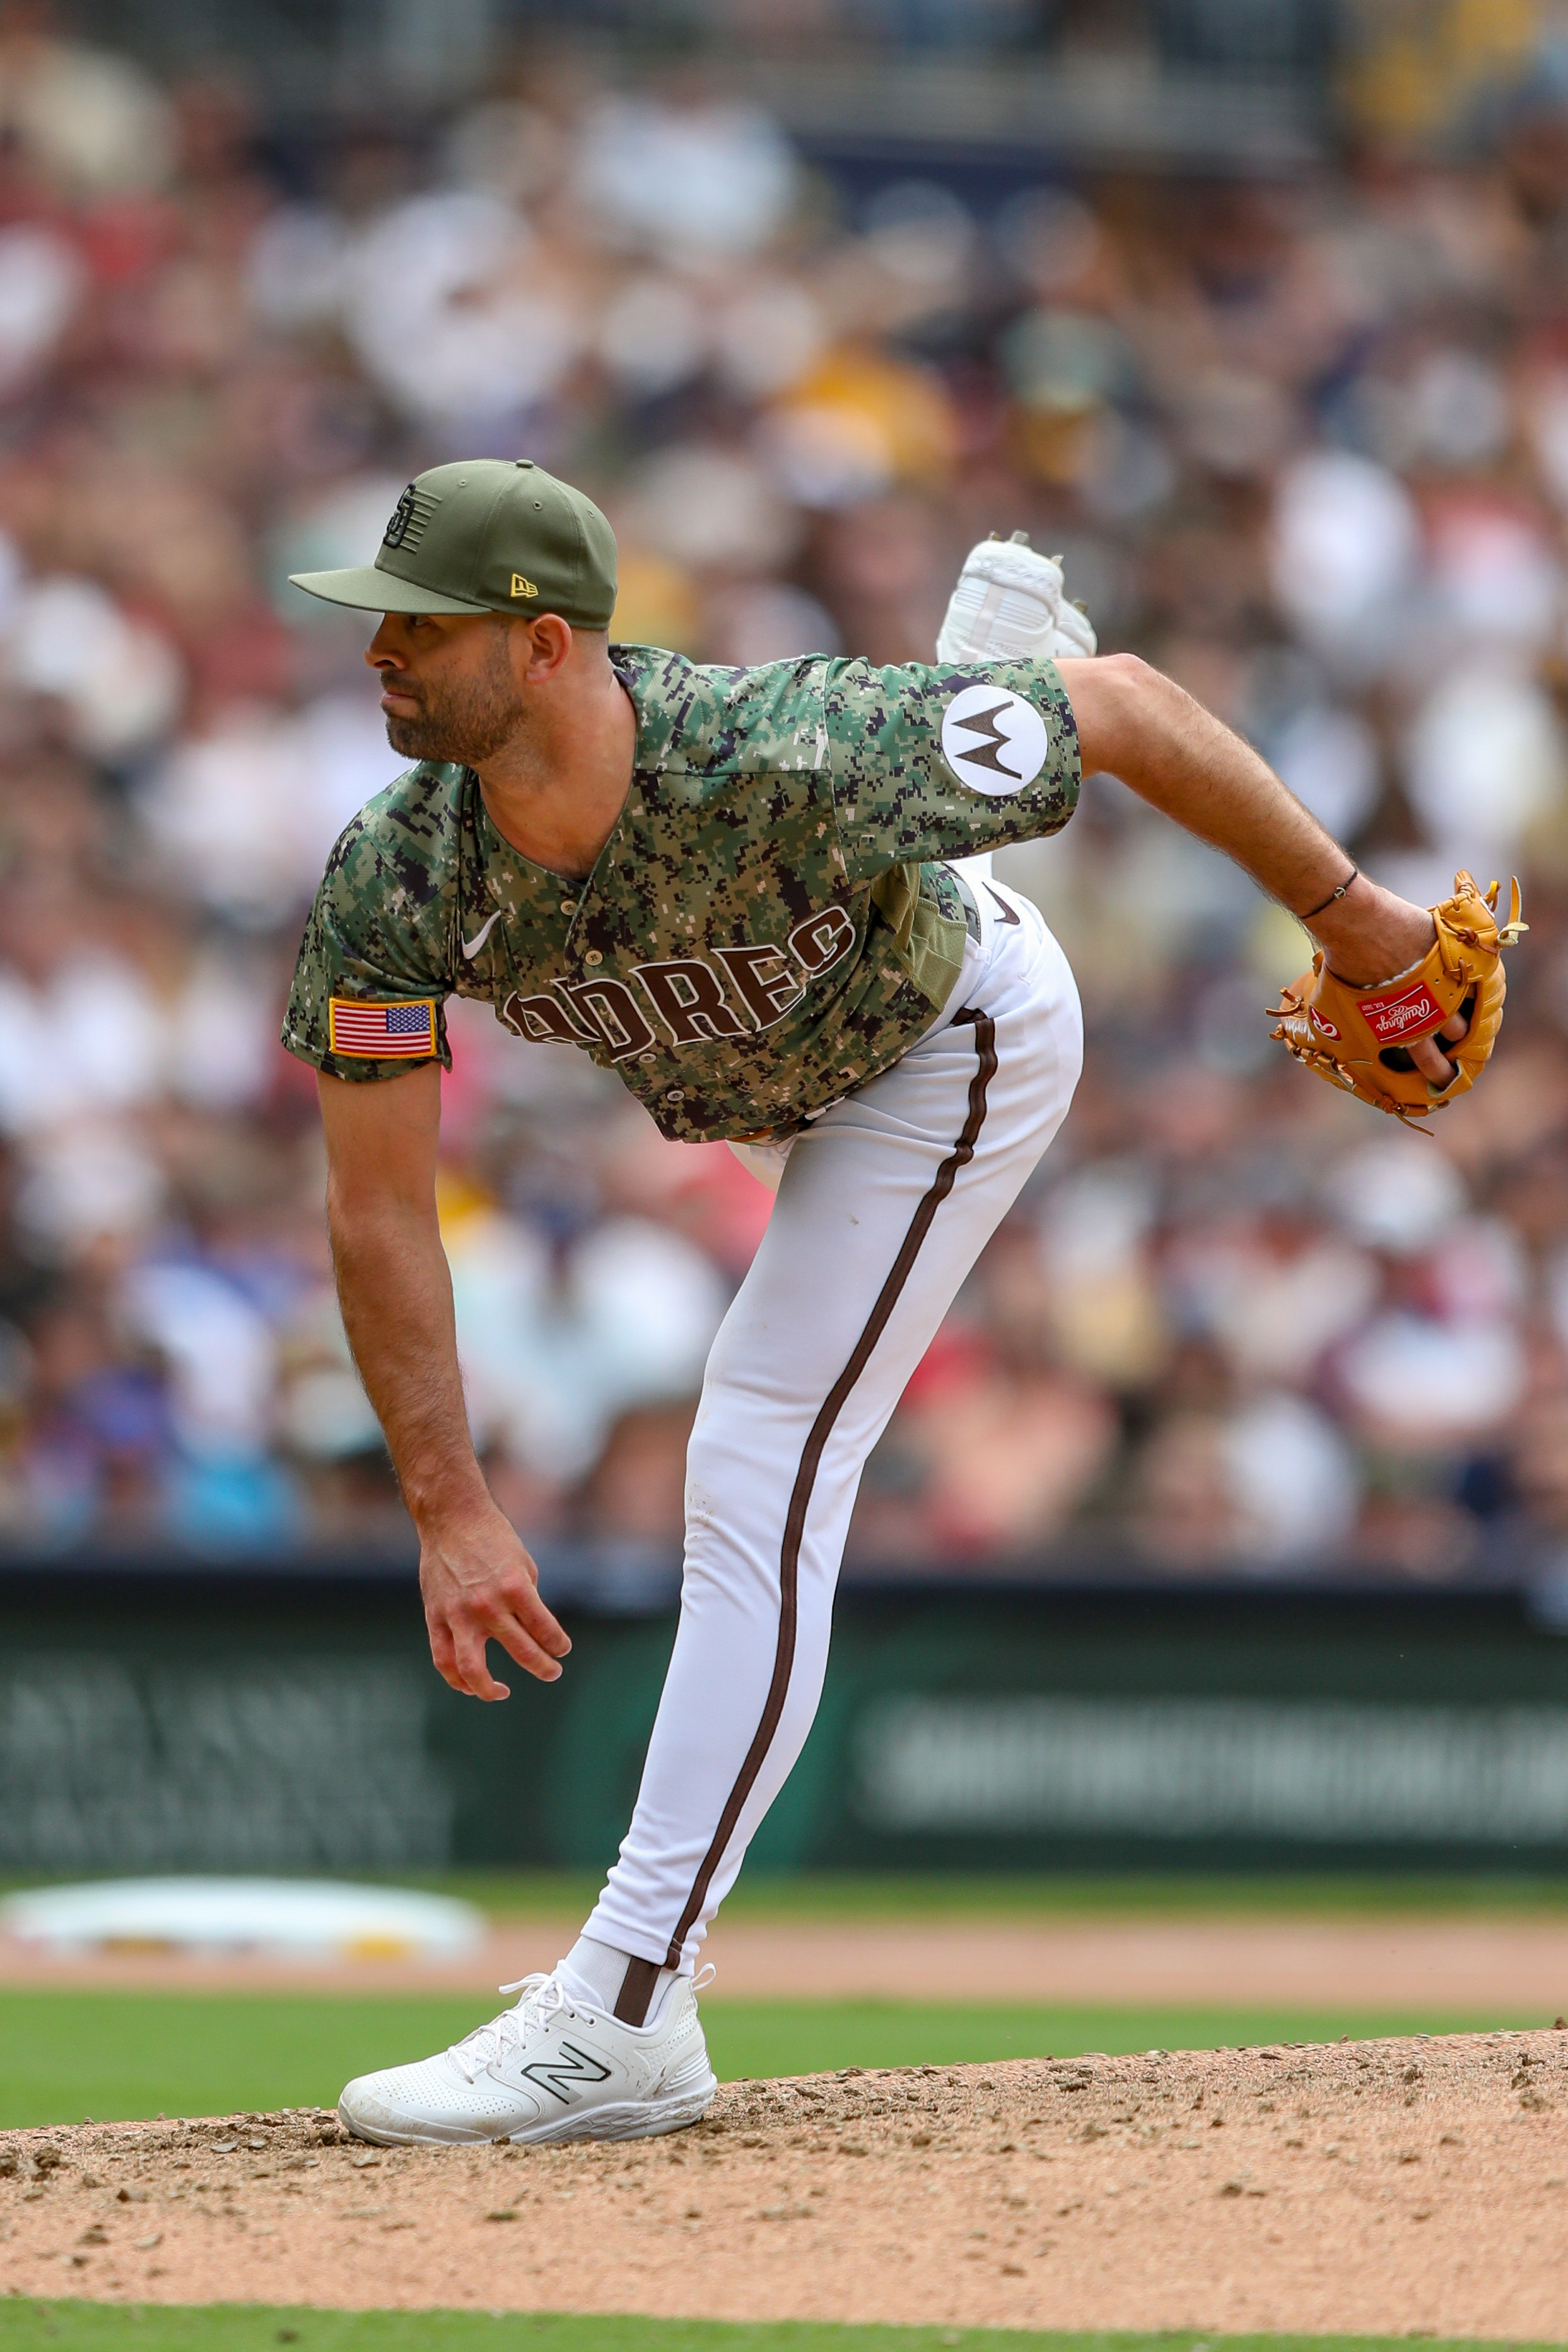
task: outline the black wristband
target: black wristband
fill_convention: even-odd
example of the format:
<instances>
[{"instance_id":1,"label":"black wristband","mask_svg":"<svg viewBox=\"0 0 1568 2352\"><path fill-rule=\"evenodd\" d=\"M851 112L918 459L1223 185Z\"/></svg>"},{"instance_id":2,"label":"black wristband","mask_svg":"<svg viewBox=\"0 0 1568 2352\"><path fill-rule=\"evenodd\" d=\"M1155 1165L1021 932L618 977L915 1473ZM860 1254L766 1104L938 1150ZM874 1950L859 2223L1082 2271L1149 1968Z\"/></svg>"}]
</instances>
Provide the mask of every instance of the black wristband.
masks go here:
<instances>
[{"instance_id":1,"label":"black wristband","mask_svg":"<svg viewBox=\"0 0 1568 2352\"><path fill-rule=\"evenodd\" d=\"M1359 877L1359 868L1352 866L1348 877L1318 906L1298 919L1305 923L1310 922L1334 903L1343 898Z\"/></svg>"}]
</instances>

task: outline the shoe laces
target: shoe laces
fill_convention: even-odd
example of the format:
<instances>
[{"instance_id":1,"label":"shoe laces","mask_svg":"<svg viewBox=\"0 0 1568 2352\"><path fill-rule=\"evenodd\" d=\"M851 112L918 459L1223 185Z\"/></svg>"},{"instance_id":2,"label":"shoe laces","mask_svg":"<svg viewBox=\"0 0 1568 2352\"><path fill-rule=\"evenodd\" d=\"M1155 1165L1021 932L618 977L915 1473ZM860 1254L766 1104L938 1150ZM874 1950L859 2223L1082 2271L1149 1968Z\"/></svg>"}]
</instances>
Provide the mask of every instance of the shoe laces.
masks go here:
<instances>
[{"instance_id":1,"label":"shoe laces","mask_svg":"<svg viewBox=\"0 0 1568 2352\"><path fill-rule=\"evenodd\" d=\"M558 1977L539 1971L497 1989L502 1993L520 1993L523 1998L447 2049L447 2054L470 2084L488 2068L504 2060L512 2051L525 2047L530 2032L541 2030L560 2014L575 2014Z\"/></svg>"}]
</instances>

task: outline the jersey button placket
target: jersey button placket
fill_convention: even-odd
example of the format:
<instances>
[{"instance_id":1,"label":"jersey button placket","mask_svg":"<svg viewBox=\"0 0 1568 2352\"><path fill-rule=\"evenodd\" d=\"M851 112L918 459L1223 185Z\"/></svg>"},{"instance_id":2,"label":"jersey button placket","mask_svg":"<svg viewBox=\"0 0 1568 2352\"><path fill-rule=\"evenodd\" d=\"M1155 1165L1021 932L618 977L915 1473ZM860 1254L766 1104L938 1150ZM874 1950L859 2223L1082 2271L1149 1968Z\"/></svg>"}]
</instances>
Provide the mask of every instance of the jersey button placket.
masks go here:
<instances>
[{"instance_id":1,"label":"jersey button placket","mask_svg":"<svg viewBox=\"0 0 1568 2352\"><path fill-rule=\"evenodd\" d=\"M604 959L602 951L595 949L589 949L584 953L583 961L586 967L595 968L602 964Z\"/></svg>"}]
</instances>

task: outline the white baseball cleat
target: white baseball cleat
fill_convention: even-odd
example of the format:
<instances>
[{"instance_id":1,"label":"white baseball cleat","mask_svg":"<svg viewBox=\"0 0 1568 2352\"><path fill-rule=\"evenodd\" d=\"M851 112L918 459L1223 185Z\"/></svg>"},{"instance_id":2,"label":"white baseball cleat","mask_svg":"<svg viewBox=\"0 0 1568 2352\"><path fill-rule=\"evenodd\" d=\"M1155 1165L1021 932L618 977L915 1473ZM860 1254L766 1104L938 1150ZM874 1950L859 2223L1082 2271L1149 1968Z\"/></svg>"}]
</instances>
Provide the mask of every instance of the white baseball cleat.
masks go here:
<instances>
[{"instance_id":1,"label":"white baseball cleat","mask_svg":"<svg viewBox=\"0 0 1568 2352\"><path fill-rule=\"evenodd\" d=\"M633 2028L581 2001L552 1975L536 1974L500 1990L522 1995L515 2005L438 2055L356 2078L342 2092L338 2118L355 2137L379 2145L448 2145L505 2140L520 2143L637 2138L667 2134L700 2121L717 2090L690 1979L681 1976L670 1985L653 2024Z\"/></svg>"},{"instance_id":2,"label":"white baseball cleat","mask_svg":"<svg viewBox=\"0 0 1568 2352\"><path fill-rule=\"evenodd\" d=\"M1097 651L1097 635L1086 614L1066 598L1060 562L1030 548L1026 533L1016 531L1007 542L994 537L973 547L966 558L950 602L937 642L937 659L943 663L1091 656Z\"/></svg>"}]
</instances>

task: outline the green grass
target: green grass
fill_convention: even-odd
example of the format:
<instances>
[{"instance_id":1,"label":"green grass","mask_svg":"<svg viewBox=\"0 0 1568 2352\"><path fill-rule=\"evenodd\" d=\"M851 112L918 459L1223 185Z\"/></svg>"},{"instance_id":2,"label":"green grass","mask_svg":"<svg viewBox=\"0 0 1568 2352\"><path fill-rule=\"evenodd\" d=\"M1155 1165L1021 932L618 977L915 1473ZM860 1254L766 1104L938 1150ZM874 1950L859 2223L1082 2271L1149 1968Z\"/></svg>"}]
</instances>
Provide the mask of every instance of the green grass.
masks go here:
<instances>
[{"instance_id":1,"label":"green grass","mask_svg":"<svg viewBox=\"0 0 1568 2352\"><path fill-rule=\"evenodd\" d=\"M58 1991L0 1990L0 2127L182 2116L331 2103L352 2074L429 2053L479 2022L485 2005L467 1997ZM722 2080L790 2075L839 2067L960 2063L1048 2054L1233 2046L1551 2022L1525 2015L1272 2009L1110 2009L859 2002L730 2002L709 1999L702 2009L715 2068Z\"/></svg>"},{"instance_id":2,"label":"green grass","mask_svg":"<svg viewBox=\"0 0 1568 2352\"><path fill-rule=\"evenodd\" d=\"M1199 2336L1192 2331L1159 2335L1052 2333L931 2326L849 2326L806 2322L742 2324L616 2316L451 2312L334 2312L280 2306L173 2307L30 2302L0 2305L0 2344L9 2352L262 2352L280 2342L297 2342L302 2352L1408 2352L1408 2339L1290 2336ZM1428 2352L1489 2352L1489 2347L1468 2339L1463 2346L1426 2339ZM1509 2352L1553 2352L1553 2347L1518 2346Z\"/></svg>"},{"instance_id":3,"label":"green grass","mask_svg":"<svg viewBox=\"0 0 1568 2352\"><path fill-rule=\"evenodd\" d=\"M1036 2056L1234 2047L1466 2031L1525 2023L1550 2024L1551 2019L1369 2011L1298 2011L1276 2009L967 2006L868 2001L807 2004L710 2001L702 2012L715 2069L722 2081L818 2072L853 2064L870 2067L957 2063Z\"/></svg>"}]
</instances>

